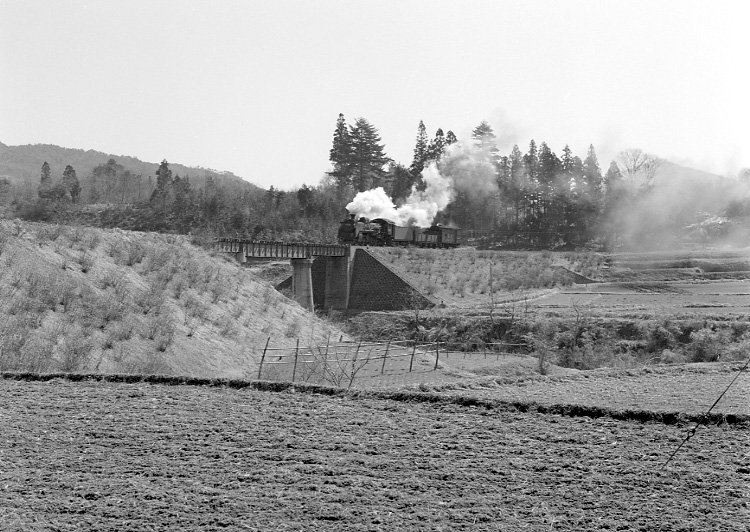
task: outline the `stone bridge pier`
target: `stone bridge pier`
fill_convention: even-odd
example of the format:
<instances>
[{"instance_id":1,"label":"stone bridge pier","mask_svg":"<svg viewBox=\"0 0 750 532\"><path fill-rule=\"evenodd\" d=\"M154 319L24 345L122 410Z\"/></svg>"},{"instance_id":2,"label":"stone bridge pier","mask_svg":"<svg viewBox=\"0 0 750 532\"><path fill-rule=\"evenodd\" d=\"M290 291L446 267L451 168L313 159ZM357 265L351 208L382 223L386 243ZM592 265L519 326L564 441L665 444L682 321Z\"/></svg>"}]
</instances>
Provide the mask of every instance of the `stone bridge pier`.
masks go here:
<instances>
[{"instance_id":1,"label":"stone bridge pier","mask_svg":"<svg viewBox=\"0 0 750 532\"><path fill-rule=\"evenodd\" d=\"M315 258L290 259L292 270L292 296L302 307L312 311L317 300L323 310L333 310L346 311L348 303L350 283L351 260L349 255L345 256L323 256ZM313 275L313 265L317 274ZM324 269L324 280L321 278Z\"/></svg>"},{"instance_id":2,"label":"stone bridge pier","mask_svg":"<svg viewBox=\"0 0 750 532\"><path fill-rule=\"evenodd\" d=\"M302 307L310 311L314 310L313 286L312 277L312 272L313 258L294 258L290 260L293 271L292 278L292 291L294 300L298 302Z\"/></svg>"}]
</instances>

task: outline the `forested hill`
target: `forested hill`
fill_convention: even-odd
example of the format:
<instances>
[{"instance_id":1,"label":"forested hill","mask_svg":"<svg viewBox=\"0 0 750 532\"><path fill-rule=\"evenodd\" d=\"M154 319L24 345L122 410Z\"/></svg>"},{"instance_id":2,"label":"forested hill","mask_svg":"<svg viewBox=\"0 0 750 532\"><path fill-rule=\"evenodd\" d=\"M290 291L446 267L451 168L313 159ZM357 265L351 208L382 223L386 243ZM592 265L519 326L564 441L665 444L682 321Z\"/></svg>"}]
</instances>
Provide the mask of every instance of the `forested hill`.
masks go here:
<instances>
[{"instance_id":1,"label":"forested hill","mask_svg":"<svg viewBox=\"0 0 750 532\"><path fill-rule=\"evenodd\" d=\"M135 175L141 175L145 181L149 176L154 176L160 162L145 162L135 157L102 153L98 151L66 148L54 145L43 144L8 146L0 142L0 177L6 177L12 182L31 182L35 185L39 183L41 166L46 161L50 166L50 173L55 178L59 178L67 165L72 165L80 178L85 178L95 167L105 164L112 159ZM209 176L218 184L224 187L235 188L231 185L249 189L250 191L259 190L257 186L230 172L223 172L197 167L189 167L169 161L172 172L183 177L188 176L194 186L203 186Z\"/></svg>"}]
</instances>

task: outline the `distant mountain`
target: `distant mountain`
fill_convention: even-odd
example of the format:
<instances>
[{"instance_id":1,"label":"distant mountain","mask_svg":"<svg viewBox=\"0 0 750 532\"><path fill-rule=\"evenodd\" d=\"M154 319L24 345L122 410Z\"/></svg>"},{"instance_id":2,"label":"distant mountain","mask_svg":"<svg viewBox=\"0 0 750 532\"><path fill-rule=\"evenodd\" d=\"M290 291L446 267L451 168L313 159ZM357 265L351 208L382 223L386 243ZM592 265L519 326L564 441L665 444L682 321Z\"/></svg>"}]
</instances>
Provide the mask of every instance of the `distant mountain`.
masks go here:
<instances>
[{"instance_id":1,"label":"distant mountain","mask_svg":"<svg viewBox=\"0 0 750 532\"><path fill-rule=\"evenodd\" d=\"M663 165L658 171L656 178L657 185L659 181L665 182L671 185L682 183L702 184L716 186L728 178L722 176L673 163L669 161L665 161Z\"/></svg>"},{"instance_id":2,"label":"distant mountain","mask_svg":"<svg viewBox=\"0 0 750 532\"><path fill-rule=\"evenodd\" d=\"M146 162L134 157L109 154L93 150L72 149L46 144L8 146L0 142L0 177L6 177L12 182L39 182L42 164L46 161L49 165L53 179L59 179L67 165L72 165L80 179L85 179L96 166L106 163L111 158L135 175L141 174L145 180L149 176L153 177L160 162ZM189 176L191 183L196 186L202 186L210 175L222 187L259 189L261 188L229 172L224 172L198 167L188 167L169 160L173 175L178 174L182 177Z\"/></svg>"}]
</instances>

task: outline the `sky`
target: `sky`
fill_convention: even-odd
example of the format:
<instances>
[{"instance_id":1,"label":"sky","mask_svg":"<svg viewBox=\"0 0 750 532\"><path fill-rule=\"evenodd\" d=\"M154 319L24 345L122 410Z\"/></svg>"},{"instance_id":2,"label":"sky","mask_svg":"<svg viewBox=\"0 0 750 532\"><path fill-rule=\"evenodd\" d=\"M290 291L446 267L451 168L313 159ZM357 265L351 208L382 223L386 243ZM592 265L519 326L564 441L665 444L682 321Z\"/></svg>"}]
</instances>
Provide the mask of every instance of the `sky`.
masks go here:
<instances>
[{"instance_id":1,"label":"sky","mask_svg":"<svg viewBox=\"0 0 750 532\"><path fill-rule=\"evenodd\" d=\"M361 116L377 128L389 158L410 165L420 119L431 137L438 128L453 131L461 141L470 142L471 130L485 119L494 128L501 153L509 153L515 143L525 152L530 141L545 142L559 155L566 144L582 159L593 143L603 171L622 149L634 148L706 171L729 176L750 165L750 103L747 25L750 1L538 0L534 1L270 0L0 0L0 141L7 145L50 144L228 171L258 185L290 190L303 184L316 185L330 168L329 155L337 116L342 112L350 125Z\"/></svg>"}]
</instances>

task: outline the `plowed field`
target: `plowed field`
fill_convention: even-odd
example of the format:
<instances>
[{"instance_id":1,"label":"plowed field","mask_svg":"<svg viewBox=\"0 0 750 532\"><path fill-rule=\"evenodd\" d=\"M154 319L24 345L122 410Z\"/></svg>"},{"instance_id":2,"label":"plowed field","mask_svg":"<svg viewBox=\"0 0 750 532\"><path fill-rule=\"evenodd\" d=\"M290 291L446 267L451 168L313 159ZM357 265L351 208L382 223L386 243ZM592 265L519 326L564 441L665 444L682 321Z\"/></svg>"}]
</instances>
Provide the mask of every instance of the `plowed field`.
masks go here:
<instances>
[{"instance_id":1,"label":"plowed field","mask_svg":"<svg viewBox=\"0 0 750 532\"><path fill-rule=\"evenodd\" d=\"M718 403L713 408L712 413L750 415L750 372L737 373L744 363L730 363L713 363L652 366L622 370L616 369L604 369L547 377L536 375L513 378L502 376L496 378L476 379L467 382L423 384L420 389L446 394L459 394L486 400L516 401L520 400L544 404L574 404L618 410L630 410L692 414L705 413L714 403L722 392L734 381Z\"/></svg>"},{"instance_id":2,"label":"plowed field","mask_svg":"<svg viewBox=\"0 0 750 532\"><path fill-rule=\"evenodd\" d=\"M701 428L666 469L661 467L683 438L688 426L505 412L493 409L350 396L334 397L305 393L272 393L247 389L53 380L47 383L0 380L0 529L5 530L474 530L750 530L750 430L737 424Z\"/></svg>"}]
</instances>

